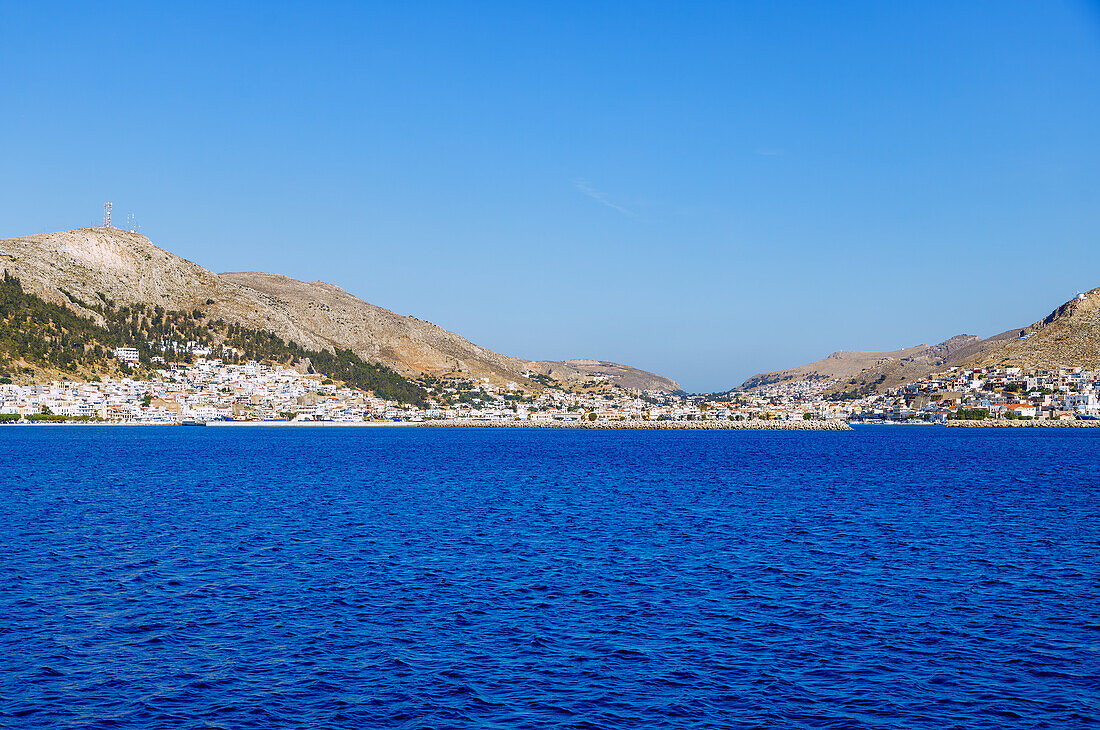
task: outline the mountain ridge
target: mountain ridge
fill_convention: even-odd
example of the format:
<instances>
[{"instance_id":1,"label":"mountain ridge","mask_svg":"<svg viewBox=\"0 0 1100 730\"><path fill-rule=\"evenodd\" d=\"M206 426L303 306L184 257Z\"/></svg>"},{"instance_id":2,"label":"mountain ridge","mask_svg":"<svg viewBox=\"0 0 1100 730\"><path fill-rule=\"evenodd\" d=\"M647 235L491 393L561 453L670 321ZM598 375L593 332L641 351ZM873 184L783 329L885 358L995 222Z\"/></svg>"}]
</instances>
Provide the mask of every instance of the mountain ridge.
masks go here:
<instances>
[{"instance_id":1,"label":"mountain ridge","mask_svg":"<svg viewBox=\"0 0 1100 730\"><path fill-rule=\"evenodd\" d=\"M753 391L781 384L794 384L818 381L822 395L840 396L880 391L902 385L951 367L975 367L994 364L1051 370L1075 367L1100 370L1100 288L1096 288L1062 304L1044 318L1022 328L1016 328L985 338L969 335L957 335L936 345L922 345L891 351L837 351L817 361L777 371L756 374L745 381L738 390Z\"/></svg>"},{"instance_id":2,"label":"mountain ridge","mask_svg":"<svg viewBox=\"0 0 1100 730\"><path fill-rule=\"evenodd\" d=\"M123 303L142 303L173 310L192 311L254 329L270 331L289 342L315 349L347 348L367 360L383 364L404 375L423 374L484 378L500 383L512 381L537 388L541 385L527 376L554 368L554 363L527 360L494 352L430 322L377 307L329 282L302 282L284 275L262 272L231 272L219 274L156 246L146 236L114 228L94 227L0 240L0 266L19 278L25 289L45 300L67 306L82 315L96 318L96 312L78 304L104 298ZM611 364L609 376L614 384L631 382L637 390L680 390L674 380L624 365ZM564 384L591 376L575 368L558 367Z\"/></svg>"}]
</instances>

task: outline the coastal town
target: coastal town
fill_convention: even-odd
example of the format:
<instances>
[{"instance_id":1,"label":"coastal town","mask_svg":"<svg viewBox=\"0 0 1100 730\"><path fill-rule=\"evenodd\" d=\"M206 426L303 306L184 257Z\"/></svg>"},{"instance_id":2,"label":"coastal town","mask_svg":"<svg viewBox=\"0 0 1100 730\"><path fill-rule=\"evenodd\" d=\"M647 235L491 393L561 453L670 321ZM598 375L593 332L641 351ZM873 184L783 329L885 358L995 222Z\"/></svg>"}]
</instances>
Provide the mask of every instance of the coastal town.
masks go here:
<instances>
[{"instance_id":1,"label":"coastal town","mask_svg":"<svg viewBox=\"0 0 1100 730\"><path fill-rule=\"evenodd\" d=\"M218 275L155 246L146 237L110 226L108 202L103 226L5 241L0 294L0 423L221 424L357 424L490 425L605 428L751 428L824 430L855 423L981 425L1092 425L1100 420L1099 289L1077 294L1041 321L988 339L961 334L939 343L886 352L840 352L796 368L758 374L730 391L686 394L674 379L626 365L599 360L532 361L493 352L427 321L382 310L332 285L259 272Z\"/></svg>"},{"instance_id":2,"label":"coastal town","mask_svg":"<svg viewBox=\"0 0 1100 730\"><path fill-rule=\"evenodd\" d=\"M656 426L688 423L815 422L925 423L1030 421L1071 422L1100 420L1100 373L1074 368L1051 371L1030 371L1016 367L957 368L899 387L859 398L839 399L828 394L835 381L817 380L775 384L754 390L711 395L630 391L601 383L598 376L576 389L559 388L553 381L492 383L488 379L430 378L422 382L427 401L417 405L386 400L315 373L255 361L232 363L217 357L196 357L189 363L154 363L145 376L96 376L87 380L23 384L0 382L0 422L89 422L139 424L274 423L396 423L438 425L608 425L645 422ZM136 361L136 351L121 347L114 355L123 363Z\"/></svg>"},{"instance_id":3,"label":"coastal town","mask_svg":"<svg viewBox=\"0 0 1100 730\"><path fill-rule=\"evenodd\" d=\"M830 395L840 383L835 379L821 379L773 384L754 390L755 402L765 400L778 412L787 413L803 411L816 418L833 417L852 422L893 422L946 423L950 421L1090 421L1100 418L1100 371L1087 371L1079 367L1048 370L993 365L973 368L951 367L944 371L880 393L872 393L860 398L842 399Z\"/></svg>"},{"instance_id":4,"label":"coastal town","mask_svg":"<svg viewBox=\"0 0 1100 730\"><path fill-rule=\"evenodd\" d=\"M637 394L605 387L601 393L571 392L551 387L523 389L513 381L500 386L485 379L433 379L423 386L428 395L427 404L420 406L389 401L335 382L321 374L304 373L288 367L254 362L233 365L218 358L199 358L192 364L159 365L148 379L100 377L85 382L65 381L30 385L0 384L0 420L49 421L74 420L157 424L221 422L321 422L344 423L381 422L408 423L443 422L591 422L599 420L699 420L708 412L705 405L661 392ZM723 417L734 415L727 409L721 410Z\"/></svg>"}]
</instances>

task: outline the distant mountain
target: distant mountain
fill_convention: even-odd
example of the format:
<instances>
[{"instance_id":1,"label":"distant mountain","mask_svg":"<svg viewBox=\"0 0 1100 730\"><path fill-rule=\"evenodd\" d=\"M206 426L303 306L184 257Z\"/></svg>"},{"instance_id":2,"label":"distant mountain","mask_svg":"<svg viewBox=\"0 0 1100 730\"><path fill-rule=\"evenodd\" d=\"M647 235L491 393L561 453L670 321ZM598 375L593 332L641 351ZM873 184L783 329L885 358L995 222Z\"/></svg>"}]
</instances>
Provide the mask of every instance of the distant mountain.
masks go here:
<instances>
[{"instance_id":1,"label":"distant mountain","mask_svg":"<svg viewBox=\"0 0 1100 730\"><path fill-rule=\"evenodd\" d=\"M821 360L781 371L758 374L750 378L740 387L744 390L755 390L771 385L812 381L819 381L822 392L863 391L893 387L929 374L945 366L959 352L980 342L980 338L973 335L958 335L936 345L919 345L899 350L885 352L867 351L838 351Z\"/></svg>"},{"instance_id":2,"label":"distant mountain","mask_svg":"<svg viewBox=\"0 0 1100 730\"><path fill-rule=\"evenodd\" d=\"M769 386L816 383L820 392L832 395L859 395L899 386L954 366L961 367L1000 364L1047 369L1069 367L1100 368L1100 287L1065 303L1044 319L1021 329L1013 329L985 339L972 335L958 335L936 345L924 345L888 352L836 352L821 360L785 370L754 375L741 386L741 390L756 391Z\"/></svg>"},{"instance_id":3,"label":"distant mountain","mask_svg":"<svg viewBox=\"0 0 1100 730\"><path fill-rule=\"evenodd\" d=\"M608 382L630 390L643 391L661 391L671 393L682 390L679 383L669 378L620 364L604 361L585 359L573 359L564 361L549 361L529 362L528 366L537 373L546 375L567 384Z\"/></svg>"},{"instance_id":4,"label":"distant mountain","mask_svg":"<svg viewBox=\"0 0 1100 730\"><path fill-rule=\"evenodd\" d=\"M159 248L142 235L113 228L98 227L0 240L0 268L19 278L25 291L94 319L99 315L80 304L108 299L121 305L139 303L180 311L200 310L206 318L223 320L257 330L265 330L310 349L348 348L364 359L384 365L404 375L450 373L472 378L487 378L496 383L511 381L533 384L525 375L540 373L567 381L585 376L582 369L565 363L546 363L507 356L476 345L454 333L414 317L400 315L368 303L331 284L320 282L307 283L276 274L249 272L218 274ZM629 388L642 384L677 390L679 385L666 378L612 363L600 363L610 383Z\"/></svg>"}]
</instances>

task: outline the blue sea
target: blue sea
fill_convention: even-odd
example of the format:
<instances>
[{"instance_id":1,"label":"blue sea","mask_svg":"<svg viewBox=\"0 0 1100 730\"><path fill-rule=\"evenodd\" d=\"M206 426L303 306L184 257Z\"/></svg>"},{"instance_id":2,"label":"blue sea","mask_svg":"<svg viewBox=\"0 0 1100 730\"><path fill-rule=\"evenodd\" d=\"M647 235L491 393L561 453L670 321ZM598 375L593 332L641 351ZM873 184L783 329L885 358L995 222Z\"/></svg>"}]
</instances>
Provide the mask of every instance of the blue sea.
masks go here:
<instances>
[{"instance_id":1,"label":"blue sea","mask_svg":"<svg viewBox=\"0 0 1100 730\"><path fill-rule=\"evenodd\" d=\"M0 427L0 726L36 728L1081 728L1100 726L1100 430L862 427L852 432L690 432L376 428L162 428Z\"/></svg>"}]
</instances>

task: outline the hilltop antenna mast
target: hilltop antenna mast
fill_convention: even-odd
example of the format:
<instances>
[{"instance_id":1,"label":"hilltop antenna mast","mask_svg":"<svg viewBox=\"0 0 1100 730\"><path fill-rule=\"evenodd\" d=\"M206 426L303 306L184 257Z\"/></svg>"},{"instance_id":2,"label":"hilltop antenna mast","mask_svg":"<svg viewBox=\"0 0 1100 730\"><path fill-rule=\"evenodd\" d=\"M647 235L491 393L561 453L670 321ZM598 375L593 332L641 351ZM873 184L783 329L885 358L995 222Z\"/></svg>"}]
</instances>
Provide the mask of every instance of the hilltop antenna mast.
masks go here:
<instances>
[{"instance_id":1,"label":"hilltop antenna mast","mask_svg":"<svg viewBox=\"0 0 1100 730\"><path fill-rule=\"evenodd\" d=\"M104 205L104 227L108 228L112 228L111 217L111 213L112 203L107 201Z\"/></svg>"}]
</instances>

